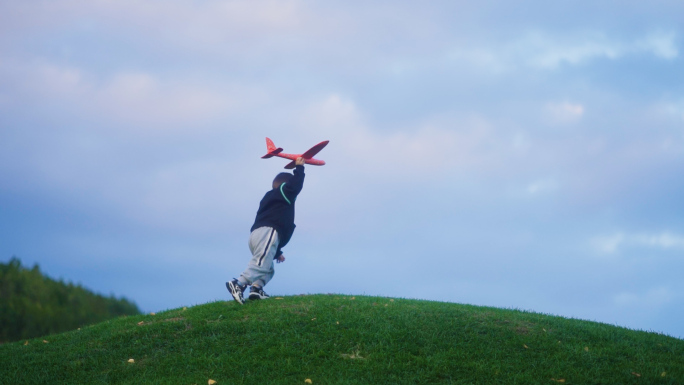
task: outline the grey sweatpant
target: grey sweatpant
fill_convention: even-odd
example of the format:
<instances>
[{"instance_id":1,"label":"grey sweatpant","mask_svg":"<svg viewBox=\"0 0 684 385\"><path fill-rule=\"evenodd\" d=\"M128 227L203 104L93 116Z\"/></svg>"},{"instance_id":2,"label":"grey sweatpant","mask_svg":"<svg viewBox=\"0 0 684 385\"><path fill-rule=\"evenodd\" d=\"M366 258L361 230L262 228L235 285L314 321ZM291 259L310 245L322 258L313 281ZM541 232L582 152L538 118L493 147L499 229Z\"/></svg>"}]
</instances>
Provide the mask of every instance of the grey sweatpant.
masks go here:
<instances>
[{"instance_id":1,"label":"grey sweatpant","mask_svg":"<svg viewBox=\"0 0 684 385\"><path fill-rule=\"evenodd\" d=\"M252 256L248 266L238 279L239 285L257 285L263 288L272 278L274 274L274 258L278 248L279 242L278 232L274 228L268 227L260 227L251 232L249 240L249 245Z\"/></svg>"}]
</instances>

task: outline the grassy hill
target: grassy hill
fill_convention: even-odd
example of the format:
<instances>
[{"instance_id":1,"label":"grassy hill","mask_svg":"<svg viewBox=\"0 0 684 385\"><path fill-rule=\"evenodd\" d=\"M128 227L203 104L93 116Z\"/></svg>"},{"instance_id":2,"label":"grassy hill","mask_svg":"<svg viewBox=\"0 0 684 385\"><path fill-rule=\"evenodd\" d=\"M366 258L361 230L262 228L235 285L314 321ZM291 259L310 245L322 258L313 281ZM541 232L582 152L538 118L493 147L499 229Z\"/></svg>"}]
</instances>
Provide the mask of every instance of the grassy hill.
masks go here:
<instances>
[{"instance_id":1,"label":"grassy hill","mask_svg":"<svg viewBox=\"0 0 684 385\"><path fill-rule=\"evenodd\" d=\"M232 302L217 302L150 315L122 317L70 332L0 346L0 382L10 384L68 383L73 384L207 384L212 380L219 384L429 384L433 383L480 384L684 384L684 340L653 333L634 331L608 325L512 310L413 300L337 295L309 295L273 298L240 306Z\"/></svg>"}]
</instances>

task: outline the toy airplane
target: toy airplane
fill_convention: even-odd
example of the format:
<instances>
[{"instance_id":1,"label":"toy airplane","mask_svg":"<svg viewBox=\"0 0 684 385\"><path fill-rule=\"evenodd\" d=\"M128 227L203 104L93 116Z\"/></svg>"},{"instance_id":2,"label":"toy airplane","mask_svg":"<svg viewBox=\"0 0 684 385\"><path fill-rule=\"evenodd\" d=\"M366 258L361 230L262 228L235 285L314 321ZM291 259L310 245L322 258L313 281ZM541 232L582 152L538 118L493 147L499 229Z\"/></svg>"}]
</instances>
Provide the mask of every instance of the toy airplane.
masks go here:
<instances>
[{"instance_id":1,"label":"toy airplane","mask_svg":"<svg viewBox=\"0 0 684 385\"><path fill-rule=\"evenodd\" d=\"M299 157L304 158L306 164L322 166L325 165L325 161L314 159L313 156L323 149L329 142L328 140L319 143L302 154L290 154L282 153L283 148L276 148L272 140L267 137L266 141L268 153L262 157L263 159L270 158L274 156L292 160L292 161L285 166L286 169L293 169L295 166L295 160Z\"/></svg>"}]
</instances>

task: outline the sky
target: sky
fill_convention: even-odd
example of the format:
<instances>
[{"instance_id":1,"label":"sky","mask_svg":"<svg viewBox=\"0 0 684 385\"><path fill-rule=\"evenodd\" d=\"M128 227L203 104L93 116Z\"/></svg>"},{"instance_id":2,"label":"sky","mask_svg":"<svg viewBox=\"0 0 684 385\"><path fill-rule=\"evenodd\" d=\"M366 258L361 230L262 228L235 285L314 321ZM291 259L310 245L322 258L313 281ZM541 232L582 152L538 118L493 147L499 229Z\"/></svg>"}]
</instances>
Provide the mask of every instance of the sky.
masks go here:
<instances>
[{"instance_id":1,"label":"sky","mask_svg":"<svg viewBox=\"0 0 684 385\"><path fill-rule=\"evenodd\" d=\"M126 296L147 312L230 299L224 283L240 274L249 261L248 236L259 201L287 160L259 158L266 153L265 136L290 153L300 153L324 139L331 142L318 156L326 166L307 166L304 188L297 201L297 229L266 291L271 294L332 293L402 297L518 309L600 322L684 338L684 177L684 3L678 0L630 1L352 1L0 0L0 262L18 256L24 265L38 264L45 273L107 295Z\"/></svg>"}]
</instances>

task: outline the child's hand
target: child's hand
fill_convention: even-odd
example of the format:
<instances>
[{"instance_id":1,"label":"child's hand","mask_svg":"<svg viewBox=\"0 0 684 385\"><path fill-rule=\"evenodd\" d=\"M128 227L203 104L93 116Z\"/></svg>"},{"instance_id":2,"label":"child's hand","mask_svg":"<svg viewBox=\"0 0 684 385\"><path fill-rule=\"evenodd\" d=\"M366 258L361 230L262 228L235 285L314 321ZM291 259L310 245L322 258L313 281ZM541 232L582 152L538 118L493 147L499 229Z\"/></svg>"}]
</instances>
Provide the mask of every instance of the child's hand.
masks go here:
<instances>
[{"instance_id":1,"label":"child's hand","mask_svg":"<svg viewBox=\"0 0 684 385\"><path fill-rule=\"evenodd\" d=\"M295 165L298 166L303 166L305 163L305 159L302 157L298 157L295 161Z\"/></svg>"},{"instance_id":2,"label":"child's hand","mask_svg":"<svg viewBox=\"0 0 684 385\"><path fill-rule=\"evenodd\" d=\"M281 254L280 256L276 258L276 262L278 263L281 263L285 261L285 257L284 254Z\"/></svg>"}]
</instances>

